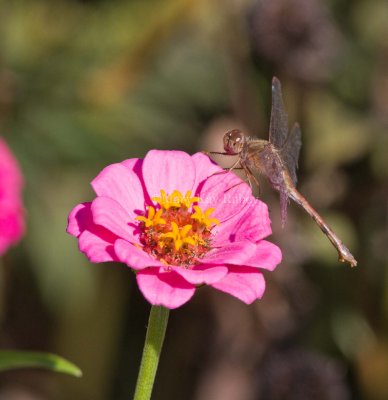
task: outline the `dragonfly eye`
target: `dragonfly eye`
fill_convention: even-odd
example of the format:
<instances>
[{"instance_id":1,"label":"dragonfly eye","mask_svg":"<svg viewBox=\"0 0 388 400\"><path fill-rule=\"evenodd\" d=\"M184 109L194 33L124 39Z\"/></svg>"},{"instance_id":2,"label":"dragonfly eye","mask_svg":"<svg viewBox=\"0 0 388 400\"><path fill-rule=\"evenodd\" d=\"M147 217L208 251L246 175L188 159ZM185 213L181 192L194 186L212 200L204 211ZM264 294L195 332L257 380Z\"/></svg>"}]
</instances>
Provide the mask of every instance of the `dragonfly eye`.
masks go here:
<instances>
[{"instance_id":1,"label":"dragonfly eye","mask_svg":"<svg viewBox=\"0 0 388 400\"><path fill-rule=\"evenodd\" d=\"M228 132L224 135L224 149L226 153L231 154L238 154L242 149L244 142L244 135L240 130L236 129L235 129Z\"/></svg>"}]
</instances>

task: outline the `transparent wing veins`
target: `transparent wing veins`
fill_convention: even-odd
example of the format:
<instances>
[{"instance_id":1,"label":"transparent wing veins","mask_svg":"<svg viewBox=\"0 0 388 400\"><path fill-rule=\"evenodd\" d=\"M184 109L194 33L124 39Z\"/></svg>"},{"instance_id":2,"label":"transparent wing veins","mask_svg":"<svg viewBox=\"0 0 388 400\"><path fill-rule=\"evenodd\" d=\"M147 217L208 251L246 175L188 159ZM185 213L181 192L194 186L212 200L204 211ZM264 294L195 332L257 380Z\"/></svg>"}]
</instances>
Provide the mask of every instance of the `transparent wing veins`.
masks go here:
<instances>
[{"instance_id":1,"label":"transparent wing veins","mask_svg":"<svg viewBox=\"0 0 388 400\"><path fill-rule=\"evenodd\" d=\"M288 132L288 116L285 110L282 96L281 83L275 76L272 81L272 101L270 125L269 140L280 152L280 154L288 170L294 184L295 186L297 183L297 176L296 171L298 167L298 162L301 145L301 132L299 124L296 122L290 132Z\"/></svg>"},{"instance_id":2,"label":"transparent wing veins","mask_svg":"<svg viewBox=\"0 0 388 400\"><path fill-rule=\"evenodd\" d=\"M301 130L299 124L295 123L288 136L281 150L281 156L285 163L289 172L291 179L296 187L297 181L297 175L296 171L298 167L298 162L300 150L302 145L301 136Z\"/></svg>"},{"instance_id":3,"label":"transparent wing veins","mask_svg":"<svg viewBox=\"0 0 388 400\"><path fill-rule=\"evenodd\" d=\"M275 76L272 81L272 101L270 122L269 137L269 141L277 147L275 148L282 149L287 137L288 129L288 116L285 110L282 97L281 85L279 80Z\"/></svg>"}]
</instances>

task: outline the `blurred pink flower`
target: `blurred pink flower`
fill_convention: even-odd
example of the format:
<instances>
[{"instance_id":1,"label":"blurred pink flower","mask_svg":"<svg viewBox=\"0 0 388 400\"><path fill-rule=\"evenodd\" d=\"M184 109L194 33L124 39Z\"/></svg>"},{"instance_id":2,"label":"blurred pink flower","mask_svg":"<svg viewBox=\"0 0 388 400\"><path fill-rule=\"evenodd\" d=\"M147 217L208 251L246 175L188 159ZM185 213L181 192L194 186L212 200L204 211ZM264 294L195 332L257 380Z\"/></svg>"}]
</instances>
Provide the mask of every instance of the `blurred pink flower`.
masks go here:
<instances>
[{"instance_id":1,"label":"blurred pink flower","mask_svg":"<svg viewBox=\"0 0 388 400\"><path fill-rule=\"evenodd\" d=\"M273 270L281 260L281 252L278 247L262 239L271 234L267 205L253 197L250 187L232 173L213 175L223 170L202 153L191 155L178 151L162 151L152 150L143 159L131 159L106 167L91 183L97 196L93 201L77 205L69 215L67 232L78 238L79 247L91 262L118 261L126 264L135 270L138 286L145 297L152 305L161 305L172 309L180 306L190 299L199 285L205 284L232 295L248 304L263 296L265 284L261 269Z\"/></svg>"},{"instance_id":2,"label":"blurred pink flower","mask_svg":"<svg viewBox=\"0 0 388 400\"><path fill-rule=\"evenodd\" d=\"M23 181L20 169L16 160L4 141L0 137L0 256L6 252L9 246L17 242L22 236L24 232L24 216L21 196L21 192Z\"/></svg>"}]
</instances>

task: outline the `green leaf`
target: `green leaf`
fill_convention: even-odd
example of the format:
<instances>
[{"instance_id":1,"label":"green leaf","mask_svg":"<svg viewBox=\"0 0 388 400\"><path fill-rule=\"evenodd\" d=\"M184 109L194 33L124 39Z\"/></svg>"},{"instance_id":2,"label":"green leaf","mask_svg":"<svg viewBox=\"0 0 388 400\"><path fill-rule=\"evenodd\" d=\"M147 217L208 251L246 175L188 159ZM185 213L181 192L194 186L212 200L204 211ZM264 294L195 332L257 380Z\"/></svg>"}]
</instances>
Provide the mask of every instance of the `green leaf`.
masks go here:
<instances>
[{"instance_id":1,"label":"green leaf","mask_svg":"<svg viewBox=\"0 0 388 400\"><path fill-rule=\"evenodd\" d=\"M37 352L9 351L0 351L0 371L22 368L44 368L53 371L68 374L77 377L82 377L82 371L77 366L63 358L54 354L49 353Z\"/></svg>"}]
</instances>

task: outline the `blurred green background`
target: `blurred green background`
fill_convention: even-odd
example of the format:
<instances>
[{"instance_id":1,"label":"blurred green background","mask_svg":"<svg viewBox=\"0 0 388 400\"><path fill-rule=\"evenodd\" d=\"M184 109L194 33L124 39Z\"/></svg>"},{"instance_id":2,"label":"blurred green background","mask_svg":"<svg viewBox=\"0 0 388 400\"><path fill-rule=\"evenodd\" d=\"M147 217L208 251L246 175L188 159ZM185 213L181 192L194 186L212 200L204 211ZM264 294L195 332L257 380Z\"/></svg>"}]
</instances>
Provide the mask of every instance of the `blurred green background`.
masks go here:
<instances>
[{"instance_id":1,"label":"blurred green background","mask_svg":"<svg viewBox=\"0 0 388 400\"><path fill-rule=\"evenodd\" d=\"M336 252L309 217L291 204L286 228L280 228L278 198L263 182L262 197L270 206L274 233L270 240L282 246L284 260L275 272L266 274L268 285L264 298L249 307L215 290L201 288L190 303L172 312L154 395L155 399L221 400L388 399L388 279L387 270L388 162L388 2L384 0L294 0L160 0L136 1L17 0L0 2L0 131L20 161L25 178L26 237L3 260L0 297L1 347L55 352L75 362L84 371L84 378L76 379L39 370L10 372L0 375L0 400L115 400L132 398L149 307L139 293L130 270L121 264L90 264L78 250L76 240L65 233L67 215L75 204L94 198L89 183L106 164L144 155L149 149L220 150L223 132L232 128L244 129L247 134L267 138L270 104L270 85L273 74L280 78L290 119L301 122L303 138L298 188L323 215L360 261L356 270L337 262Z\"/></svg>"}]
</instances>

